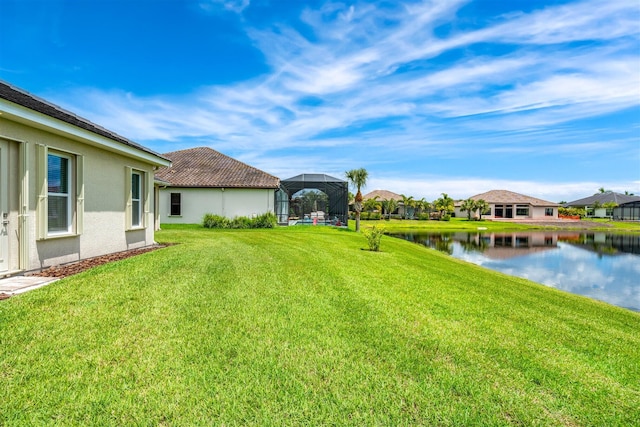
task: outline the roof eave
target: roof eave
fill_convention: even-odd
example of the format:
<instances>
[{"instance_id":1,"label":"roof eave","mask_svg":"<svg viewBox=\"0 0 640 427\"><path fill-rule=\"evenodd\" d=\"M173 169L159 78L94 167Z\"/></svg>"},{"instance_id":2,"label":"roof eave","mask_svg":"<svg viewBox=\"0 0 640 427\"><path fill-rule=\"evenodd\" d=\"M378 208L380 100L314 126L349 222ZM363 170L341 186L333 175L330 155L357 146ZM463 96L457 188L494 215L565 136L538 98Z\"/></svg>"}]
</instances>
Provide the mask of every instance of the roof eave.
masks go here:
<instances>
[{"instance_id":1,"label":"roof eave","mask_svg":"<svg viewBox=\"0 0 640 427\"><path fill-rule=\"evenodd\" d=\"M172 165L170 160L150 151L146 151L135 147L126 145L121 142L110 139L33 110L19 105L4 99L0 99L0 117L37 128L75 140L83 143L145 162L160 167L168 167Z\"/></svg>"}]
</instances>

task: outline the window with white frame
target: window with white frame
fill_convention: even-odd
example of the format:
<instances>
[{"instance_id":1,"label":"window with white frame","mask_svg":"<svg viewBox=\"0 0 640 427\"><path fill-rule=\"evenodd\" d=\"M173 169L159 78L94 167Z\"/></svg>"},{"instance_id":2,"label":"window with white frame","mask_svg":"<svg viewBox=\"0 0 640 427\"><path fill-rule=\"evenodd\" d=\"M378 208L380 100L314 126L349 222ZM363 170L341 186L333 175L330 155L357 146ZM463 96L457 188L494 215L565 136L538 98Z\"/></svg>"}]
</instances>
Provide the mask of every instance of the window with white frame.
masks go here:
<instances>
[{"instance_id":1,"label":"window with white frame","mask_svg":"<svg viewBox=\"0 0 640 427\"><path fill-rule=\"evenodd\" d=\"M48 234L65 233L71 232L72 219L73 215L72 206L72 160L69 156L58 154L48 153L47 158L47 182L48 210L47 214Z\"/></svg>"},{"instance_id":2,"label":"window with white frame","mask_svg":"<svg viewBox=\"0 0 640 427\"><path fill-rule=\"evenodd\" d=\"M519 216L528 216L529 214L529 206L527 205L516 205L516 215Z\"/></svg>"},{"instance_id":3,"label":"window with white frame","mask_svg":"<svg viewBox=\"0 0 640 427\"><path fill-rule=\"evenodd\" d=\"M142 224L142 174L137 171L133 171L131 177L131 186L132 208L132 223L132 227L140 227Z\"/></svg>"},{"instance_id":4,"label":"window with white frame","mask_svg":"<svg viewBox=\"0 0 640 427\"><path fill-rule=\"evenodd\" d=\"M55 237L81 234L83 225L84 197L83 168L83 156L50 148L44 145L36 145L36 151L37 157L36 161L37 165L36 179L38 191L38 201L36 205L37 235L40 240Z\"/></svg>"},{"instance_id":5,"label":"window with white frame","mask_svg":"<svg viewBox=\"0 0 640 427\"><path fill-rule=\"evenodd\" d=\"M126 167L126 187L125 192L127 200L126 203L126 229L129 230L143 228L147 226L147 215L149 212L149 205L150 197L149 180L146 172L128 167Z\"/></svg>"}]
</instances>

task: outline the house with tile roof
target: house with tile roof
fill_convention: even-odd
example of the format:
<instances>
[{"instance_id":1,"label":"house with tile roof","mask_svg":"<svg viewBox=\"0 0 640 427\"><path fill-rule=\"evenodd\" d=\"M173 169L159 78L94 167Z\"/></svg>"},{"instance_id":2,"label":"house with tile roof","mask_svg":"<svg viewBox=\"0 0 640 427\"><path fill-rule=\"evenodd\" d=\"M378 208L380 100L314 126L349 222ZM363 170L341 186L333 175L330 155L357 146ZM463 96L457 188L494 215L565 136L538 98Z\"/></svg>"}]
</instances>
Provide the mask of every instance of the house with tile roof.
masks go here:
<instances>
[{"instance_id":1,"label":"house with tile roof","mask_svg":"<svg viewBox=\"0 0 640 427\"><path fill-rule=\"evenodd\" d=\"M0 81L0 276L18 273L154 244L153 172L156 168L170 166L170 160L155 152L58 106L5 82Z\"/></svg>"},{"instance_id":2,"label":"house with tile roof","mask_svg":"<svg viewBox=\"0 0 640 427\"><path fill-rule=\"evenodd\" d=\"M404 216L404 205L402 201L402 195L393 192L388 190L377 189L363 195L363 201L370 199L375 199L380 202L389 200L393 199L397 202L397 206L395 210L390 214L395 215Z\"/></svg>"},{"instance_id":3,"label":"house with tile roof","mask_svg":"<svg viewBox=\"0 0 640 427\"><path fill-rule=\"evenodd\" d=\"M482 218L487 219L504 219L551 220L558 219L558 209L560 205L556 203L505 190L493 190L486 192L469 197L474 200L483 200L488 203L489 207L487 211L482 213ZM467 213L460 210L461 202L456 203L454 212L456 217L465 217Z\"/></svg>"},{"instance_id":4,"label":"house with tile roof","mask_svg":"<svg viewBox=\"0 0 640 427\"><path fill-rule=\"evenodd\" d=\"M603 191L595 194L591 196L580 199L562 205L568 208L578 208L585 209L588 217L597 217L601 218L610 217L628 220L636 220L640 219L640 196L622 194L611 191ZM613 203L617 206L613 208L602 206L609 203Z\"/></svg>"},{"instance_id":5,"label":"house with tile roof","mask_svg":"<svg viewBox=\"0 0 640 427\"><path fill-rule=\"evenodd\" d=\"M238 216L249 217L275 211L275 192L279 189L280 180L276 177L221 153L208 147L197 147L163 154L163 156L171 160L171 166L159 169L155 175L159 188L159 205L160 223L201 223L204 215L209 213L223 216L231 219Z\"/></svg>"}]
</instances>

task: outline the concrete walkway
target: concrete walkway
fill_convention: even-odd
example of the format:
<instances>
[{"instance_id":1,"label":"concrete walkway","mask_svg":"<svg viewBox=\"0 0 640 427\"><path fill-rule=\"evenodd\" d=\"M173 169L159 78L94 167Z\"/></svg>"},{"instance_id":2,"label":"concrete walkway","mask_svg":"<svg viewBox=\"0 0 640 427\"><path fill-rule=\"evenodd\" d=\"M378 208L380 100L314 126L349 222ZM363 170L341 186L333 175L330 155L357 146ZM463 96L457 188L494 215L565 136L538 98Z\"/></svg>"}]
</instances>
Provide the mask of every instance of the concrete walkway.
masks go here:
<instances>
[{"instance_id":1,"label":"concrete walkway","mask_svg":"<svg viewBox=\"0 0 640 427\"><path fill-rule=\"evenodd\" d=\"M59 278L49 277L27 276L12 276L4 279L0 279L0 294L4 294L13 295L22 293L39 288L55 281L59 280Z\"/></svg>"}]
</instances>

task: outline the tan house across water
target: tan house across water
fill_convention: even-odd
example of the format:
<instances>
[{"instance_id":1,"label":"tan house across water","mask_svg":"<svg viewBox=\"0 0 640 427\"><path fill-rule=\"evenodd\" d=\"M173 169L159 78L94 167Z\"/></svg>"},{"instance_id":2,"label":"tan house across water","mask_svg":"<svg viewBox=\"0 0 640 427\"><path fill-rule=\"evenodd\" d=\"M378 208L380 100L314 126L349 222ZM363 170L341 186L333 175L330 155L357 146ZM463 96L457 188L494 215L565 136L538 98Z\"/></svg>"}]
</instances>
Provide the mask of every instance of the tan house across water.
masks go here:
<instances>
[{"instance_id":1,"label":"tan house across water","mask_svg":"<svg viewBox=\"0 0 640 427\"><path fill-rule=\"evenodd\" d=\"M469 197L474 200L483 200L488 203L489 209L482 213L482 219L504 219L551 220L558 219L558 209L560 205L556 203L505 190L494 190ZM455 204L455 217L466 217L467 213L460 210L461 201ZM477 212L473 212L472 216L480 214Z\"/></svg>"}]
</instances>

